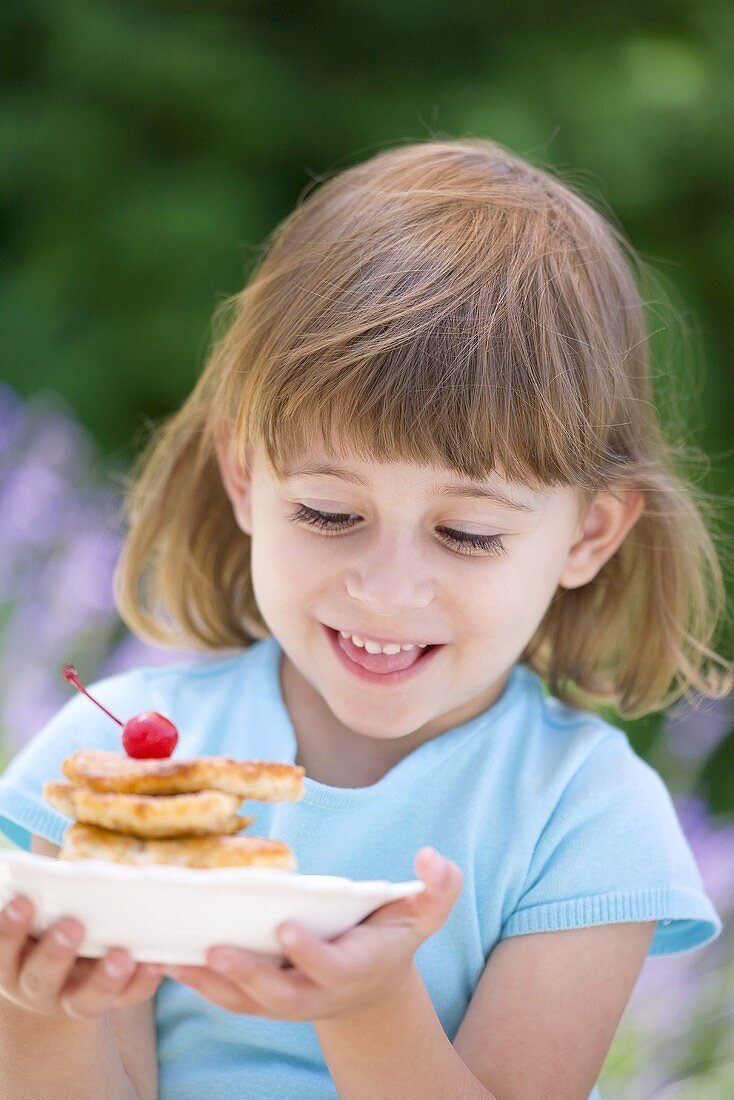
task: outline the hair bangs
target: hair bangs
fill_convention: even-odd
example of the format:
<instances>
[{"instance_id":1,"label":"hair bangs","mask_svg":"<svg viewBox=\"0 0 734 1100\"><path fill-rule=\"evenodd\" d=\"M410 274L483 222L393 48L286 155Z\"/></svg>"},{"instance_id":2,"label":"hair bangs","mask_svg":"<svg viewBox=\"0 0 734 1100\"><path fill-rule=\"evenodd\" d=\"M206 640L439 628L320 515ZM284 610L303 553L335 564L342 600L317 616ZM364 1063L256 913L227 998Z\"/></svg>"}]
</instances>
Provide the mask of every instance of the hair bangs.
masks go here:
<instances>
[{"instance_id":1,"label":"hair bangs","mask_svg":"<svg viewBox=\"0 0 734 1100\"><path fill-rule=\"evenodd\" d=\"M331 458L349 455L380 462L404 462L446 469L468 479L488 479L495 472L507 480L537 489L558 484L593 490L610 474L610 447L599 447L599 433L588 429L588 389L579 395L579 368L558 372L559 354L528 337L542 328L517 324L517 316L528 316L528 304L493 307L486 289L438 320L415 319L414 331L405 337L405 318L375 328L365 324L345 347L335 331L330 342L326 320L320 327L318 348L302 345L273 351L250 373L257 385L237 387L231 418L242 463L248 446L261 446L276 474L318 448Z\"/></svg>"},{"instance_id":2,"label":"hair bangs","mask_svg":"<svg viewBox=\"0 0 734 1100\"><path fill-rule=\"evenodd\" d=\"M593 490L607 484L621 463L630 464L641 429L624 414L632 402L642 417L650 394L632 392L629 379L644 376L645 334L637 291L615 233L598 214L559 184L505 153L471 142L385 154L324 184L279 227L251 285L237 300L242 339L230 339L230 350L239 354L225 366L223 399L242 457L248 446L260 441L275 472L315 446L389 462L399 460L445 468L469 478L486 478L495 470L510 480L536 486L562 484Z\"/></svg>"}]
</instances>

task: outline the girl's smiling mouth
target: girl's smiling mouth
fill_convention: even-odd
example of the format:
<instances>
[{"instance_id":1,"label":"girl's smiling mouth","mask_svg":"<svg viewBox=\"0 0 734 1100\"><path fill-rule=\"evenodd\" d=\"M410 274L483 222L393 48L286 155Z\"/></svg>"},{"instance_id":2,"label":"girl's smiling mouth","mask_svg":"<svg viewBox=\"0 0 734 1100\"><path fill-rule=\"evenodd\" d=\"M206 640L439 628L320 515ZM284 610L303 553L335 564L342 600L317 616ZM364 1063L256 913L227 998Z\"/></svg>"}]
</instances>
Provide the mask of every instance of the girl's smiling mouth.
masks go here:
<instances>
[{"instance_id":1,"label":"girl's smiling mouth","mask_svg":"<svg viewBox=\"0 0 734 1100\"><path fill-rule=\"evenodd\" d=\"M363 681L385 685L400 683L425 669L428 664L432 664L436 654L444 648L444 644L426 645L424 649L418 647L393 654L377 653L368 653L365 648L355 645L351 638L344 638L339 631L322 624L332 650L342 666Z\"/></svg>"}]
</instances>

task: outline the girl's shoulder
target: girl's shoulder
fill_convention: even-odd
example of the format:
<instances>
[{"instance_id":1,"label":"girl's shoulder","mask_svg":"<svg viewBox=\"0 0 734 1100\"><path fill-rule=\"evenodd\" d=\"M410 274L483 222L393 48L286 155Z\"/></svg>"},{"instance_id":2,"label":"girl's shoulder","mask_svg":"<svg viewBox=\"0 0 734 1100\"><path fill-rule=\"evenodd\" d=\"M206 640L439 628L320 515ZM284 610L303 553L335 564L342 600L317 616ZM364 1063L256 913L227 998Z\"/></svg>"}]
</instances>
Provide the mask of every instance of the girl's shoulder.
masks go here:
<instances>
[{"instance_id":1,"label":"girl's shoulder","mask_svg":"<svg viewBox=\"0 0 734 1100\"><path fill-rule=\"evenodd\" d=\"M519 711L513 737L508 739L507 764L518 776L522 775L526 789L532 792L539 815L567 815L587 800L598 805L612 799L628 811L633 803L643 808L652 801L667 803L669 796L663 778L637 751L625 730L598 713L568 704L550 694L538 675L525 667L526 705Z\"/></svg>"},{"instance_id":2,"label":"girl's shoulder","mask_svg":"<svg viewBox=\"0 0 734 1100\"><path fill-rule=\"evenodd\" d=\"M626 732L611 721L594 711L570 705L550 693L545 683L536 672L525 665L520 665L519 683L522 693L523 706L515 709L517 734L527 765L534 756L539 761L550 758L561 764L565 761L568 767L575 768L605 742L615 751L623 755L636 756Z\"/></svg>"},{"instance_id":3,"label":"girl's shoulder","mask_svg":"<svg viewBox=\"0 0 734 1100\"><path fill-rule=\"evenodd\" d=\"M259 684L266 679L272 663L274 642L271 638L252 643L247 649L211 654L203 654L163 664L145 664L98 681L96 686L105 691L117 694L127 691L131 698L138 698L142 692L155 704L146 708L153 709L164 705L183 707L187 716L194 715L200 706L206 706L220 697L228 697L233 687L249 693L257 690Z\"/></svg>"}]
</instances>

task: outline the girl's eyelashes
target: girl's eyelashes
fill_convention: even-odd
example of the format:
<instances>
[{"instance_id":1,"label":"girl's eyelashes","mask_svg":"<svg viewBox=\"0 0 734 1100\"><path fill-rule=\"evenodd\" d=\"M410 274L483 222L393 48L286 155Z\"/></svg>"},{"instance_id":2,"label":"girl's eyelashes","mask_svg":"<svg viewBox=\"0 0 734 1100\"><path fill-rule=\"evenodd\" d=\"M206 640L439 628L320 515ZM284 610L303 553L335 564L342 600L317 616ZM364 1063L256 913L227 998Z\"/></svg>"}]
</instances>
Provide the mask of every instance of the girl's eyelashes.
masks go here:
<instances>
[{"instance_id":1,"label":"girl's eyelashes","mask_svg":"<svg viewBox=\"0 0 734 1100\"><path fill-rule=\"evenodd\" d=\"M483 535L457 531L440 526L437 530L442 540L453 548L454 552L462 554L470 554L476 550L502 555L508 553L500 535ZM325 513L299 503L297 510L288 519L333 532L353 527L358 523L359 517L352 514Z\"/></svg>"}]
</instances>

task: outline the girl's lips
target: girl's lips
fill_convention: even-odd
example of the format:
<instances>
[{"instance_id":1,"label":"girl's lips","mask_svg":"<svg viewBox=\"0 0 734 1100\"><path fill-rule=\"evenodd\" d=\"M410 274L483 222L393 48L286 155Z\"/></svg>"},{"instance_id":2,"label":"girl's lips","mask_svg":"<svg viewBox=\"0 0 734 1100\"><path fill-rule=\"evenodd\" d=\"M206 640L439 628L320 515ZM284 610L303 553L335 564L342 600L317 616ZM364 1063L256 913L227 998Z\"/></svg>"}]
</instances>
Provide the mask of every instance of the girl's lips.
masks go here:
<instances>
[{"instance_id":1,"label":"girl's lips","mask_svg":"<svg viewBox=\"0 0 734 1100\"><path fill-rule=\"evenodd\" d=\"M352 643L350 639L343 639L339 632L323 624L323 628L327 634L330 645L340 663L359 679L367 682L387 686L400 683L423 671L427 665L432 663L435 656L445 646L441 645L427 646L416 659L414 651L403 651L399 654L389 656L385 655L367 655ZM378 671L364 667L364 662L374 665L382 662L393 668L388 671ZM407 667L399 667L407 660L411 661ZM354 653L354 657L360 659L362 663L350 656L350 650Z\"/></svg>"}]
</instances>

